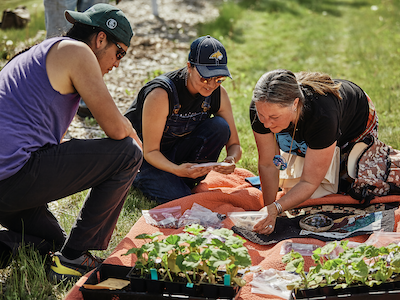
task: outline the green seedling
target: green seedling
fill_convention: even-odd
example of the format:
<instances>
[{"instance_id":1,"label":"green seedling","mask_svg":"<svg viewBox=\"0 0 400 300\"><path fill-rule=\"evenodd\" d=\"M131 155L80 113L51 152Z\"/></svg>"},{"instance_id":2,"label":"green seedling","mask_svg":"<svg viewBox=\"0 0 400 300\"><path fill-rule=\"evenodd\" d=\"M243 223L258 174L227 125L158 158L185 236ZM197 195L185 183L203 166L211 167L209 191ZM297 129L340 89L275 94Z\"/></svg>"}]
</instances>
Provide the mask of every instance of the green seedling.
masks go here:
<instances>
[{"instance_id":1,"label":"green seedling","mask_svg":"<svg viewBox=\"0 0 400 300\"><path fill-rule=\"evenodd\" d=\"M225 270L229 276L231 284L242 286L246 283L238 274L239 270L247 267L251 265L251 259L246 247L244 245L245 239L234 235L233 231L224 228L210 231L206 231L201 225L194 224L185 227L184 233L177 235L169 235L165 239L159 240L161 233L139 235L135 238L149 240L149 242L139 247L134 247L128 250L124 255L129 255L134 254L137 258L135 268L140 269L141 276L146 276L151 268L155 268L160 271L161 269L166 272L162 279L172 281L176 278L184 276L189 283L200 284L204 279L215 285L219 270Z\"/></svg>"},{"instance_id":2,"label":"green seedling","mask_svg":"<svg viewBox=\"0 0 400 300\"><path fill-rule=\"evenodd\" d=\"M293 283L289 288L294 290L322 287L326 285L335 285L335 289L345 288L349 286L366 285L371 287L375 285L379 285L386 282L390 282L398 279L400 272L400 247L395 244L391 244L386 247L382 247L378 248L372 245L368 245L362 244L354 248L348 248L347 241L343 241L339 244L343 251L336 256L332 255L337 248L338 244L336 241L327 244L313 251L312 258L315 264L306 271L305 267L303 255L293 251L283 256L282 260L286 265L286 271L290 272L294 272L300 275L301 280Z\"/></svg>"}]
</instances>

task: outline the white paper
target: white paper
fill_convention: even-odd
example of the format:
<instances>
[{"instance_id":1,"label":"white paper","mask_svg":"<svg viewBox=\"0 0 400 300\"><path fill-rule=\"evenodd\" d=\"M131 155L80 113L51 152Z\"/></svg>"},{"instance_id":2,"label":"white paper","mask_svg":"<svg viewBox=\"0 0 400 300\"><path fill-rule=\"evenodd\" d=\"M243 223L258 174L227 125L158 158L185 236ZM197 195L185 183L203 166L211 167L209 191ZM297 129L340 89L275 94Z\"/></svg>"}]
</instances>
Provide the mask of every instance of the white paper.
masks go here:
<instances>
[{"instance_id":1,"label":"white paper","mask_svg":"<svg viewBox=\"0 0 400 300\"><path fill-rule=\"evenodd\" d=\"M198 168L207 167L224 166L229 166L233 165L231 163L223 162L210 162L206 163L202 163L198 164L192 166L191 168Z\"/></svg>"}]
</instances>

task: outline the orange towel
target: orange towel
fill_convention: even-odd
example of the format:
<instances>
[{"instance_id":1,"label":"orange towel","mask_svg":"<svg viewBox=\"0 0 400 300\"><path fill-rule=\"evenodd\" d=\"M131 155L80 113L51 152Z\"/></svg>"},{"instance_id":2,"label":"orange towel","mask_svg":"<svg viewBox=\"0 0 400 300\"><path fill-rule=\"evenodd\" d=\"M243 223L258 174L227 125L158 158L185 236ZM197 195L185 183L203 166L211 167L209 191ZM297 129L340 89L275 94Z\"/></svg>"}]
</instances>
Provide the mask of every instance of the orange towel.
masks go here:
<instances>
[{"instance_id":1,"label":"orange towel","mask_svg":"<svg viewBox=\"0 0 400 300\"><path fill-rule=\"evenodd\" d=\"M225 175L211 171L207 177L196 187L195 194L169 202L158 207L170 207L180 205L183 212L192 207L193 203L197 203L216 212L223 214L234 211L253 210L258 210L263 207L262 192L245 181L246 177L255 176L247 170L237 168L233 174ZM133 266L135 262L135 255L127 256L120 256L132 247L139 247L145 242L134 238L141 233L153 233L157 231L161 232L166 236L172 234L180 233L183 229L161 229L147 224L142 216L126 236L120 243L109 257L105 261L105 263L118 265ZM281 261L282 256L280 252L283 241L275 245L263 246L250 242L245 244L248 249L251 256L253 266L258 265L265 269L273 268L279 270L284 270L285 266ZM359 202L349 196L337 195L332 195L321 198L308 200L302 204L303 207L312 205L325 204L359 204ZM251 293L251 286L249 283L252 279L252 275L248 274L244 276L248 284L241 289L241 293L239 299L252 300L282 299L278 297L270 295L259 295ZM83 299L82 295L78 288L86 281L89 273L81 278L66 296L65 300L79 300ZM381 203L400 202L400 196L386 196L374 199L371 203ZM289 241L300 243L310 243L322 246L326 243L317 239L307 238L291 239ZM357 242L363 242L369 237L366 235L350 238L349 240ZM400 231L398 223L400 219L400 209L396 210L396 231ZM223 222L225 227L230 228L233 226L232 222L228 219ZM312 263L311 257L305 257L307 269Z\"/></svg>"}]
</instances>

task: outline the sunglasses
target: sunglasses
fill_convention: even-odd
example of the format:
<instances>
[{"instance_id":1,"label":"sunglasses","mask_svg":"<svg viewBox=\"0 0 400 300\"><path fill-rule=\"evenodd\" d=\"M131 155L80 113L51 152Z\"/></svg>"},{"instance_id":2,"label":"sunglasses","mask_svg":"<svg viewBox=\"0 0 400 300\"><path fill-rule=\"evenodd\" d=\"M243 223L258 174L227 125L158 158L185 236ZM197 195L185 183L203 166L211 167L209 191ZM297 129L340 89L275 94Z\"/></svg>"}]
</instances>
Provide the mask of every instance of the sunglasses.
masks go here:
<instances>
[{"instance_id":1,"label":"sunglasses","mask_svg":"<svg viewBox=\"0 0 400 300\"><path fill-rule=\"evenodd\" d=\"M117 53L116 54L117 60L121 60L126 54L126 51L115 41L111 39L109 39L111 42L115 44L118 49Z\"/></svg>"},{"instance_id":2,"label":"sunglasses","mask_svg":"<svg viewBox=\"0 0 400 300\"><path fill-rule=\"evenodd\" d=\"M209 84L208 83L213 81L214 80L216 84L220 84L225 81L227 77L225 76L214 77L208 78L203 78L200 74L196 67L194 68L198 74L200 78L200 81L205 84Z\"/></svg>"}]
</instances>

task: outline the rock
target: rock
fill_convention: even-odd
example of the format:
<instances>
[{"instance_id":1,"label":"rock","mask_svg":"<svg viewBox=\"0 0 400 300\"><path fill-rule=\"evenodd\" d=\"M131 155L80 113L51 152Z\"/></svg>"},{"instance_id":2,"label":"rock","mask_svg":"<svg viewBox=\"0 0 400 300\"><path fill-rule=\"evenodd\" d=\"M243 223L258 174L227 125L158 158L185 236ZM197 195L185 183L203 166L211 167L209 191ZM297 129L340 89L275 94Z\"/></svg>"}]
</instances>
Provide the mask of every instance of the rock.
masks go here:
<instances>
[{"instance_id":1,"label":"rock","mask_svg":"<svg viewBox=\"0 0 400 300\"><path fill-rule=\"evenodd\" d=\"M4 10L3 13L1 25L1 29L18 28L23 28L27 25L30 20L30 16L29 12L26 8L26 6L18 6L17 8L13 10L9 9Z\"/></svg>"}]
</instances>

